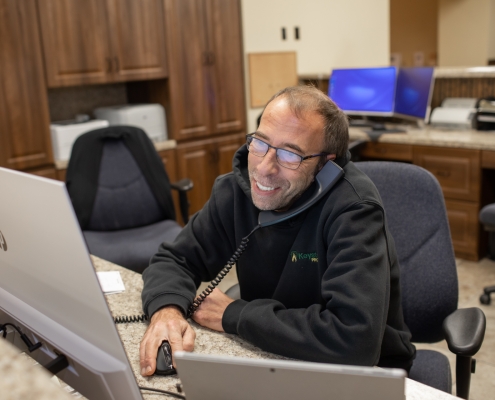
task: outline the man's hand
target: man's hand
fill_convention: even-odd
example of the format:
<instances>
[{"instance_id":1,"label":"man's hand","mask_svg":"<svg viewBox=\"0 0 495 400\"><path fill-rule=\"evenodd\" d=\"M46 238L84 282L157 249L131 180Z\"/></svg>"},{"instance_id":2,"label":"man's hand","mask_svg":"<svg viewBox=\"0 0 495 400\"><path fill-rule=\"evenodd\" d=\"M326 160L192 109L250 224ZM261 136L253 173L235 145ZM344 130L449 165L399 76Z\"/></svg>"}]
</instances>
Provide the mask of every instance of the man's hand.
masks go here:
<instances>
[{"instance_id":1,"label":"man's hand","mask_svg":"<svg viewBox=\"0 0 495 400\"><path fill-rule=\"evenodd\" d=\"M152 375L156 368L156 360L158 349L162 342L167 339L171 347L172 352L184 350L185 352L194 350L195 332L186 320L178 307L174 306L167 306L156 312L152 317L149 325L140 345L140 359L141 375L146 376Z\"/></svg>"},{"instance_id":2,"label":"man's hand","mask_svg":"<svg viewBox=\"0 0 495 400\"><path fill-rule=\"evenodd\" d=\"M217 288L215 288L205 299L201 304L192 317L194 321L201 325L217 331L223 332L222 319L224 312L228 305L234 301L233 299L229 297Z\"/></svg>"}]
</instances>

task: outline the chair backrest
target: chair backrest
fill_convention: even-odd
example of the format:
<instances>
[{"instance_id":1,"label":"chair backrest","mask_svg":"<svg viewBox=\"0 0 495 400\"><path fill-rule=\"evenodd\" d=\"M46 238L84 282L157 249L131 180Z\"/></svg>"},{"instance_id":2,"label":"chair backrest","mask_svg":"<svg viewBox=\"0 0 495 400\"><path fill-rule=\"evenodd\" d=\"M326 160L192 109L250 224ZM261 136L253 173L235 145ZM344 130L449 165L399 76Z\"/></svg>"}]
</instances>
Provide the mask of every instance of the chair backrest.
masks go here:
<instances>
[{"instance_id":1,"label":"chair backrest","mask_svg":"<svg viewBox=\"0 0 495 400\"><path fill-rule=\"evenodd\" d=\"M78 138L74 144L67 172L67 187L82 229L87 230L107 231L133 228L151 224L166 219L175 219L175 214L169 181L162 162L149 138L142 129L126 126L114 126L88 132Z\"/></svg>"},{"instance_id":2,"label":"chair backrest","mask_svg":"<svg viewBox=\"0 0 495 400\"><path fill-rule=\"evenodd\" d=\"M457 308L458 296L458 286L456 265L443 195L439 183L433 175L421 167L404 163L403 162L357 162L356 166L370 178L378 189L384 205L388 227L394 239L401 270L401 291L405 322L411 331L413 342L435 342L443 339L442 326L443 320Z\"/></svg>"}]
</instances>

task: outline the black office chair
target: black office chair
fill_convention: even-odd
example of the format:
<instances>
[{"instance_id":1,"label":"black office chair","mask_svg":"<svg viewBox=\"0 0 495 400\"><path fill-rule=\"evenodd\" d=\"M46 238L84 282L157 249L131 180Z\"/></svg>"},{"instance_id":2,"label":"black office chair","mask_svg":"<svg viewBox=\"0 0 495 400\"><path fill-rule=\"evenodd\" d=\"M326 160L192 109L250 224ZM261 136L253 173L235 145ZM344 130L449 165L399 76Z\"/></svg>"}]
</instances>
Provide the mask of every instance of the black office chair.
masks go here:
<instances>
[{"instance_id":1,"label":"black office chair","mask_svg":"<svg viewBox=\"0 0 495 400\"><path fill-rule=\"evenodd\" d=\"M170 188L179 189L181 214L184 222L188 222L188 210L187 191L192 188L192 183L188 178L175 184L170 183L162 162L152 143L144 131L136 127L124 126L112 126L85 133L76 140L73 146L66 177L67 188L89 249L90 253L140 273L148 266L150 258L154 255L162 242L172 242L182 228L177 222Z\"/></svg>"},{"instance_id":2,"label":"black office chair","mask_svg":"<svg viewBox=\"0 0 495 400\"><path fill-rule=\"evenodd\" d=\"M383 201L388 225L395 242L401 269L401 291L405 322L411 330L413 343L433 343L446 339L449 348L456 356L456 378L457 396L468 399L470 380L475 368L474 356L481 346L484 336L486 321L483 313L479 308L457 309L458 295L458 285L455 261L443 195L438 182L432 174L420 167L410 164L390 162L359 162L355 165L369 176L376 186ZM439 352L428 350L418 350L409 377L414 380L450 393L452 386L450 368L448 358Z\"/></svg>"},{"instance_id":3,"label":"black office chair","mask_svg":"<svg viewBox=\"0 0 495 400\"><path fill-rule=\"evenodd\" d=\"M349 142L348 149L351 155L351 161L355 162L360 160L360 156L362 151L368 142L367 140L359 139L357 139Z\"/></svg>"},{"instance_id":4,"label":"black office chair","mask_svg":"<svg viewBox=\"0 0 495 400\"><path fill-rule=\"evenodd\" d=\"M484 228L489 234L489 245L488 249L489 253L489 257L491 260L495 260L495 202L482 208L479 214L479 221L483 224ZM491 302L490 294L495 292L495 286L488 286L483 289L483 293L480 297L480 301L482 304L489 305Z\"/></svg>"}]
</instances>

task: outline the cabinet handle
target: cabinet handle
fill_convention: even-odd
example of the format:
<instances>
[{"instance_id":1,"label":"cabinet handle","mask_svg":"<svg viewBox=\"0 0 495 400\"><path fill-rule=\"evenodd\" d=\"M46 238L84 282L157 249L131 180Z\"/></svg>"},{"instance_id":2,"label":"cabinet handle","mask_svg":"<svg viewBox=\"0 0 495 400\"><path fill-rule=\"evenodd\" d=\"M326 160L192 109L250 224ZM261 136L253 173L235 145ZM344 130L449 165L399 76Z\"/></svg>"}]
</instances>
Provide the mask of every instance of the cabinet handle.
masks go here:
<instances>
[{"instance_id":1,"label":"cabinet handle","mask_svg":"<svg viewBox=\"0 0 495 400\"><path fill-rule=\"evenodd\" d=\"M114 58L115 64L115 71L117 71L118 72L120 68L119 67L119 61L118 57L116 57Z\"/></svg>"},{"instance_id":2,"label":"cabinet handle","mask_svg":"<svg viewBox=\"0 0 495 400\"><path fill-rule=\"evenodd\" d=\"M212 52L210 52L209 55L209 65L213 65L215 62L215 54Z\"/></svg>"},{"instance_id":3,"label":"cabinet handle","mask_svg":"<svg viewBox=\"0 0 495 400\"><path fill-rule=\"evenodd\" d=\"M209 54L208 52L204 52L202 55L202 60L203 58L202 62L204 66L209 65Z\"/></svg>"},{"instance_id":4,"label":"cabinet handle","mask_svg":"<svg viewBox=\"0 0 495 400\"><path fill-rule=\"evenodd\" d=\"M451 175L450 171L437 171L436 174L437 175L441 177L449 177Z\"/></svg>"},{"instance_id":5,"label":"cabinet handle","mask_svg":"<svg viewBox=\"0 0 495 400\"><path fill-rule=\"evenodd\" d=\"M106 58L107 66L107 73L111 73L112 71L112 59L109 57Z\"/></svg>"}]
</instances>

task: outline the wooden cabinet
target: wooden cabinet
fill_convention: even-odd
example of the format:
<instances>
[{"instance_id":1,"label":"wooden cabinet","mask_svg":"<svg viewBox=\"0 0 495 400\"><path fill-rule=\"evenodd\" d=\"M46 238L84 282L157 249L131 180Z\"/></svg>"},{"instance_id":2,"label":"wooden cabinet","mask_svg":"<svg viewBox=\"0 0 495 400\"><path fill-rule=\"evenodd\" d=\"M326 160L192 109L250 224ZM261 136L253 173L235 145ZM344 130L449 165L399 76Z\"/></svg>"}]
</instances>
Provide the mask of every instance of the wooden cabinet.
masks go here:
<instances>
[{"instance_id":1,"label":"wooden cabinet","mask_svg":"<svg viewBox=\"0 0 495 400\"><path fill-rule=\"evenodd\" d=\"M453 244L456 255L465 259L478 260L480 255L479 241L481 230L478 220L478 214L481 207L481 150L444 148L429 146L415 146L413 159L415 164L427 169L437 178L444 194Z\"/></svg>"},{"instance_id":2,"label":"wooden cabinet","mask_svg":"<svg viewBox=\"0 0 495 400\"><path fill-rule=\"evenodd\" d=\"M168 55L170 60L168 85L170 100L167 105L167 117L169 121L169 136L177 140L194 139L244 130L245 122L243 57L239 0L165 0L165 7Z\"/></svg>"},{"instance_id":3,"label":"wooden cabinet","mask_svg":"<svg viewBox=\"0 0 495 400\"><path fill-rule=\"evenodd\" d=\"M245 133L237 134L187 143L179 144L177 148L177 164L179 177L188 177L193 181L194 187L190 193L190 213L192 214L200 210L210 197L212 187L217 176L232 171L232 161L234 154L245 141Z\"/></svg>"},{"instance_id":4,"label":"wooden cabinet","mask_svg":"<svg viewBox=\"0 0 495 400\"><path fill-rule=\"evenodd\" d=\"M482 174L482 161L484 166L495 165L495 157L491 154L479 150L389 143L369 142L361 154L364 159L389 160L411 162L428 170L436 177L442 189L445 200L452 240L456 256L474 261L479 259L483 245L480 225L478 219L478 214L482 204L481 188Z\"/></svg>"},{"instance_id":5,"label":"wooden cabinet","mask_svg":"<svg viewBox=\"0 0 495 400\"><path fill-rule=\"evenodd\" d=\"M53 163L49 126L49 114L43 70L42 58L39 40L39 29L36 12L36 4L31 0L0 0L0 166L15 169L22 169L33 168Z\"/></svg>"},{"instance_id":6,"label":"wooden cabinet","mask_svg":"<svg viewBox=\"0 0 495 400\"><path fill-rule=\"evenodd\" d=\"M430 146L415 146L414 151L414 164L418 165L430 171L438 180L442 188L445 198L457 200L463 200L475 202L479 202L481 191L481 175L480 150L445 148L441 148Z\"/></svg>"},{"instance_id":7,"label":"wooden cabinet","mask_svg":"<svg viewBox=\"0 0 495 400\"><path fill-rule=\"evenodd\" d=\"M364 158L379 159L385 160L398 161L411 162L413 158L412 146L410 145L389 143L368 142L364 148L360 155Z\"/></svg>"},{"instance_id":8,"label":"wooden cabinet","mask_svg":"<svg viewBox=\"0 0 495 400\"><path fill-rule=\"evenodd\" d=\"M133 80L161 78L167 76L167 70L163 5L162 0L84 0L38 0L38 7L46 70L46 77L49 87L71 86L86 84Z\"/></svg>"}]
</instances>

